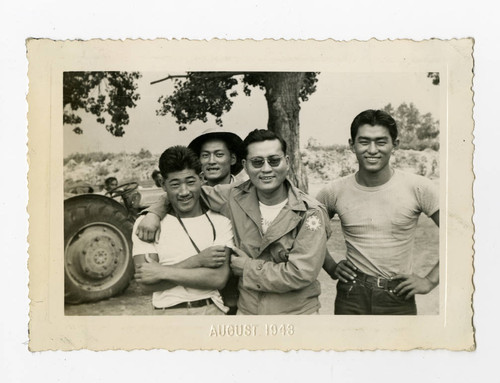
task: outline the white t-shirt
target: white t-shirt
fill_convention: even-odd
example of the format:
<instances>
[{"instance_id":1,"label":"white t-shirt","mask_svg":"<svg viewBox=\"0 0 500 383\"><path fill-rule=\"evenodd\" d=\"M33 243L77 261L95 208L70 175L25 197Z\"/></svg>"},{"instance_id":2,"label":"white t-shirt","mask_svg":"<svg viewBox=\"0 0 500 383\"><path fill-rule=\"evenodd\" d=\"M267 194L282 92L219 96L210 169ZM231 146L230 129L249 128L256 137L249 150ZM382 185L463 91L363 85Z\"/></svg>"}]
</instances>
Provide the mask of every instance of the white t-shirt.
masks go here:
<instances>
[{"instance_id":1,"label":"white t-shirt","mask_svg":"<svg viewBox=\"0 0 500 383\"><path fill-rule=\"evenodd\" d=\"M439 194L437 186L430 180L424 177L396 170L389 182L376 187L365 187L357 183L354 174L334 181L319 192L317 199L325 205L331 218L337 213L340 219L347 249L347 258L364 273L375 276L389 278L396 274L410 274L412 267L412 255L415 233L418 220L421 213L431 216L439 210Z\"/></svg>"},{"instance_id":2,"label":"white t-shirt","mask_svg":"<svg viewBox=\"0 0 500 383\"><path fill-rule=\"evenodd\" d=\"M287 203L289 199L285 199L284 201L278 204L274 205L266 205L259 201L259 206L261 214L261 224L264 235L267 230L282 209Z\"/></svg>"},{"instance_id":3,"label":"white t-shirt","mask_svg":"<svg viewBox=\"0 0 500 383\"><path fill-rule=\"evenodd\" d=\"M139 217L135 223L132 236L133 246L133 255L157 253L159 258L159 263L163 265L173 265L183 261L198 253L176 217L168 214L161 222L161 233L158 243L151 243L140 240L135 233L138 225L145 216ZM230 220L216 212L208 211L207 214L215 227L216 237L214 241L212 226L205 215L191 218L183 218L182 220L190 236L201 251L211 246L220 245L234 247L232 226ZM152 300L154 307L161 308L170 307L183 302L194 301L207 298L211 298L218 307L226 313L228 309L224 305L218 290L196 289L179 285L163 291L154 292Z\"/></svg>"}]
</instances>

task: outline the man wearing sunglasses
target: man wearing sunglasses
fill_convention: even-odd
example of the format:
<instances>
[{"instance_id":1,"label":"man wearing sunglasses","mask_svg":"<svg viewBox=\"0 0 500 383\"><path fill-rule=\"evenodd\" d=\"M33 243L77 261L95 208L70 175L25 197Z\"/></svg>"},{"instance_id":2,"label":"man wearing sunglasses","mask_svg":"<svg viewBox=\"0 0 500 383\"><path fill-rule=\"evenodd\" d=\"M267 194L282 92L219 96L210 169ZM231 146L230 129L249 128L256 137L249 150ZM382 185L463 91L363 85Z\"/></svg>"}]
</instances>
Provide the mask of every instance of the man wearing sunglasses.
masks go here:
<instances>
[{"instance_id":1,"label":"man wearing sunglasses","mask_svg":"<svg viewBox=\"0 0 500 383\"><path fill-rule=\"evenodd\" d=\"M236 247L231 258L231 268L234 274L240 276L239 286L238 314L249 315L316 314L320 307L319 299L320 285L317 279L325 258L327 239L330 233L328 217L318 202L295 187L288 180L289 158L286 154L286 142L272 131L266 130L254 130L243 141L244 154L243 165L250 179L242 184L231 187L230 185L202 186L203 197L210 209L222 213L232 220ZM158 204L150 208L150 215L164 216L167 206Z\"/></svg>"}]
</instances>

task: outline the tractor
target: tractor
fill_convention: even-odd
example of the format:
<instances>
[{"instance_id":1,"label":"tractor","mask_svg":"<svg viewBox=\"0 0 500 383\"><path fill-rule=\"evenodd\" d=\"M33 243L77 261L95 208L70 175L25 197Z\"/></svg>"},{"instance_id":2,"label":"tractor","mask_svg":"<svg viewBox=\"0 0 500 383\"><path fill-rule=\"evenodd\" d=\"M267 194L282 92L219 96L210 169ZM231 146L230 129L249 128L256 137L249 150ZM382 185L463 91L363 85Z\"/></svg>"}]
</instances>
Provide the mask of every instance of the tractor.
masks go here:
<instances>
[{"instance_id":1,"label":"tractor","mask_svg":"<svg viewBox=\"0 0 500 383\"><path fill-rule=\"evenodd\" d=\"M103 195L93 194L91 187L84 189L83 194L73 196L64 200L64 260L65 282L65 304L76 304L93 302L111 297L120 293L126 288L133 277L134 273L131 238L133 225L140 211L145 205L141 205L141 195L144 191L139 192L137 182L132 182L119 186ZM157 197L161 189L155 191Z\"/></svg>"}]
</instances>

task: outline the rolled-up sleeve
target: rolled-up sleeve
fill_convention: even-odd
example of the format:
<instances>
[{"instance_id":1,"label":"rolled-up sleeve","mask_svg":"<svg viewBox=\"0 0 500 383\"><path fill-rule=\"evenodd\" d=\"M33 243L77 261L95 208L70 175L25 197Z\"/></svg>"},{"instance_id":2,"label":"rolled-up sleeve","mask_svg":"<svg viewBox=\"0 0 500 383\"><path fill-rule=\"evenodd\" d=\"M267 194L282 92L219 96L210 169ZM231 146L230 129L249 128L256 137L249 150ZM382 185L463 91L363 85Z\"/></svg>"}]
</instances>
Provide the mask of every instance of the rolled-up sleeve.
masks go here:
<instances>
[{"instance_id":1,"label":"rolled-up sleeve","mask_svg":"<svg viewBox=\"0 0 500 383\"><path fill-rule=\"evenodd\" d=\"M304 215L286 262L277 263L260 259L249 259L245 265L243 272L243 285L247 288L262 292L283 293L304 288L316 280L322 268L326 253L327 233L329 228L325 213L320 209L311 209Z\"/></svg>"}]
</instances>

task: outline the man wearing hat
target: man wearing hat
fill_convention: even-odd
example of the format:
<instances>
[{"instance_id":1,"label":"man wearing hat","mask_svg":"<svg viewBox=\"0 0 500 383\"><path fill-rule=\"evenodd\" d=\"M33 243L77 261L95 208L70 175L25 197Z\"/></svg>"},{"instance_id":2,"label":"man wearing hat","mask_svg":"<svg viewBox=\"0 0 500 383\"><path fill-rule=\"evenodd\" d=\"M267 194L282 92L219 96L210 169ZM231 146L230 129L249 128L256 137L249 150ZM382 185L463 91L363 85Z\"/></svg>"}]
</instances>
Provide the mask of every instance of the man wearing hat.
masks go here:
<instances>
[{"instance_id":1,"label":"man wearing hat","mask_svg":"<svg viewBox=\"0 0 500 383\"><path fill-rule=\"evenodd\" d=\"M248 179L246 173L242 171L243 167L242 162L242 140L238 135L218 129L210 128L194 139L188 146L194 152L199 156L202 168L202 175L206 184L210 186L233 183L238 184ZM238 297L238 278L231 276L228 281L226 286L221 292L226 306L230 308L229 314L234 314L236 311L236 305ZM137 227L136 234L141 240L152 242L155 238L155 231L158 238L160 231L156 225L152 226L146 216ZM162 202L165 202L166 198L162 196Z\"/></svg>"},{"instance_id":2,"label":"man wearing hat","mask_svg":"<svg viewBox=\"0 0 500 383\"><path fill-rule=\"evenodd\" d=\"M202 172L206 183L210 186L232 183L236 181L235 177L240 173L243 168L241 161L242 158L241 153L242 140L234 133L217 130L212 128L206 131L192 141L188 146L192 150L199 156L202 167Z\"/></svg>"},{"instance_id":3,"label":"man wearing hat","mask_svg":"<svg viewBox=\"0 0 500 383\"><path fill-rule=\"evenodd\" d=\"M233 133L214 128L210 128L190 142L188 147L199 156L202 167L202 173L205 183L210 186L233 183L238 184L248 179L246 173L242 171L242 141L240 137ZM153 242L158 234L156 225L149 225L148 219L144 219L138 227L136 233L143 241ZM159 202L166 202L166 196L162 196Z\"/></svg>"}]
</instances>

